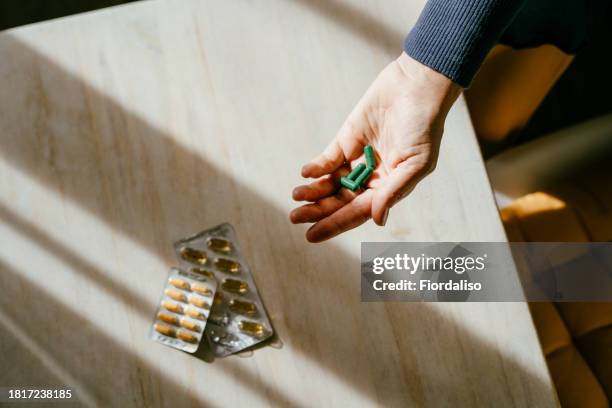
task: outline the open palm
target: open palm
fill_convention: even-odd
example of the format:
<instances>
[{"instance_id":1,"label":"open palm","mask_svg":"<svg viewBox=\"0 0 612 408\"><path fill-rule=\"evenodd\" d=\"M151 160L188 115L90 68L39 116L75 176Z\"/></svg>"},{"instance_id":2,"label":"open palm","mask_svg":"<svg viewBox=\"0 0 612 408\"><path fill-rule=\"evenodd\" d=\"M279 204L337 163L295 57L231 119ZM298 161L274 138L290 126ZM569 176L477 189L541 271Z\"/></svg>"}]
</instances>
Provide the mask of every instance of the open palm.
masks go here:
<instances>
[{"instance_id":1,"label":"open palm","mask_svg":"<svg viewBox=\"0 0 612 408\"><path fill-rule=\"evenodd\" d=\"M302 177L318 179L312 183L294 188L293 195L294 200L311 202L293 210L290 216L292 223L315 223L308 231L306 237L310 242L319 242L361 225L371 217L379 225L384 225L390 208L399 200L407 195L423 177L435 168L446 113L460 92L460 88L441 75L402 54L399 58L387 66L376 79L350 114L336 136L322 153L302 168ZM368 144L372 144L376 154L377 166L373 174L361 191L353 192L340 186L339 180L360 162L364 162L363 149Z\"/></svg>"}]
</instances>

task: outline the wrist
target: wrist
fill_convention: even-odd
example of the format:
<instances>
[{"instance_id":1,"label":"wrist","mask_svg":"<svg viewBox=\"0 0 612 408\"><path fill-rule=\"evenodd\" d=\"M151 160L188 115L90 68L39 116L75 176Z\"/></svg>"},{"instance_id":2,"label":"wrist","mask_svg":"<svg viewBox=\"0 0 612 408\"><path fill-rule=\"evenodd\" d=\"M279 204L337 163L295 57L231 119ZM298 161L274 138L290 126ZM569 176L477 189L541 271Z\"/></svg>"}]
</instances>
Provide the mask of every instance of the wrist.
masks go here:
<instances>
[{"instance_id":1,"label":"wrist","mask_svg":"<svg viewBox=\"0 0 612 408\"><path fill-rule=\"evenodd\" d=\"M437 116L441 114L444 118L462 91L462 87L442 74L412 58L404 52L395 60L400 69L414 87L412 91L417 93L418 97L422 99L423 103L428 104Z\"/></svg>"}]
</instances>

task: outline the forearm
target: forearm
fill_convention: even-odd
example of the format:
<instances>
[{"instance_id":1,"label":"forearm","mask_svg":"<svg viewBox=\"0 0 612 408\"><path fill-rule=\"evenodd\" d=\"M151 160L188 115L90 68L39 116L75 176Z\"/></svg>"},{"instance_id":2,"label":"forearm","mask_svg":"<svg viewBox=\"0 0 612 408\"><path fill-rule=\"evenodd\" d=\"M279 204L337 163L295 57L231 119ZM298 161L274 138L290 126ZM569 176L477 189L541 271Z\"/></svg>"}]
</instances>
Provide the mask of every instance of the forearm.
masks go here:
<instances>
[{"instance_id":1,"label":"forearm","mask_svg":"<svg viewBox=\"0 0 612 408\"><path fill-rule=\"evenodd\" d=\"M524 4L526 0L429 0L414 27L406 38L404 49L409 56L439 72L463 87L467 87L478 70L489 50L493 47Z\"/></svg>"}]
</instances>

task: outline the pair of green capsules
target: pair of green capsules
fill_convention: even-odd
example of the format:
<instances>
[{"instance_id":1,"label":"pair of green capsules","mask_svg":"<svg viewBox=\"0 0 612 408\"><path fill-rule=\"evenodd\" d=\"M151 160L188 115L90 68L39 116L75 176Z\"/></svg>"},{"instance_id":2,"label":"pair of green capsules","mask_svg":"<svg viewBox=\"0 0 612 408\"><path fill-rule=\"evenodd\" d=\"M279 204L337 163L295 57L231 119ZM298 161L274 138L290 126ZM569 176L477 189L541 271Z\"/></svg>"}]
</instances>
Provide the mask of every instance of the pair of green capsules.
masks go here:
<instances>
[{"instance_id":1,"label":"pair of green capsules","mask_svg":"<svg viewBox=\"0 0 612 408\"><path fill-rule=\"evenodd\" d=\"M360 163L346 176L341 177L340 182L342 186L354 192L364 185L371 176L376 166L376 161L373 147L370 145L366 145L364 149L364 154L366 159L366 163Z\"/></svg>"}]
</instances>

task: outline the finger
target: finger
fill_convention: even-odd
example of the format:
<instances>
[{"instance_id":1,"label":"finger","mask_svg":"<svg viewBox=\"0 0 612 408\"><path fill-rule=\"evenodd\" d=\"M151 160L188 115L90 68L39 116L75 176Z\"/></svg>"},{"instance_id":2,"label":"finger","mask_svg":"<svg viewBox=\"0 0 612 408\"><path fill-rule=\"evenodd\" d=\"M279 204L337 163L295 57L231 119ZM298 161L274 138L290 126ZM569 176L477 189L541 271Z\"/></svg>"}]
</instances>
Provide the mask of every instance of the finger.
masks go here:
<instances>
[{"instance_id":1,"label":"finger","mask_svg":"<svg viewBox=\"0 0 612 408\"><path fill-rule=\"evenodd\" d=\"M427 172L427 166L423 163L415 161L406 161L399 165L388 174L380 184L376 190L372 202L372 217L375 223L381 226L385 225L389 209L398 201L412 191L418 182L424 177Z\"/></svg>"},{"instance_id":2,"label":"finger","mask_svg":"<svg viewBox=\"0 0 612 408\"><path fill-rule=\"evenodd\" d=\"M290 215L290 219L292 223L303 223L316 222L332 214L355 198L356 194L346 189L342 189L336 194L325 198L315 203L304 205L293 210Z\"/></svg>"},{"instance_id":3,"label":"finger","mask_svg":"<svg viewBox=\"0 0 612 408\"><path fill-rule=\"evenodd\" d=\"M340 167L345 161L344 153L336 139L334 139L321 154L303 167L301 172L303 177L316 178L332 173Z\"/></svg>"},{"instance_id":4,"label":"finger","mask_svg":"<svg viewBox=\"0 0 612 408\"><path fill-rule=\"evenodd\" d=\"M357 227L367 221L371 215L371 207L373 190L367 190L363 193L356 197L349 203L338 210L329 216L322 219L311 227L306 234L307 241L315 243L324 241L344 232Z\"/></svg>"},{"instance_id":5,"label":"finger","mask_svg":"<svg viewBox=\"0 0 612 408\"><path fill-rule=\"evenodd\" d=\"M340 178L348 174L349 173L349 169L345 167L341 167L330 175L326 177L313 182L309 184L296 187L293 191L292 196L295 201L309 201L313 202L318 201L337 192L340 187Z\"/></svg>"},{"instance_id":6,"label":"finger","mask_svg":"<svg viewBox=\"0 0 612 408\"><path fill-rule=\"evenodd\" d=\"M353 111L337 133L336 139L342 149L347 162L353 162L361 156L363 155L363 149L366 143L367 143L364 134L367 124L363 119L364 115L360 115Z\"/></svg>"},{"instance_id":7,"label":"finger","mask_svg":"<svg viewBox=\"0 0 612 408\"><path fill-rule=\"evenodd\" d=\"M321 154L302 168L302 177L317 178L331 173L337 169L346 161L351 161L359 157L362 153L365 142L364 132L368 125L364 111L363 103L360 102L349 115L341 127L334 139Z\"/></svg>"},{"instance_id":8,"label":"finger","mask_svg":"<svg viewBox=\"0 0 612 408\"><path fill-rule=\"evenodd\" d=\"M307 185L303 185L296 187L293 191L292 196L295 201L309 201L314 202L332 194L339 188L339 184L331 177L325 177Z\"/></svg>"}]
</instances>

